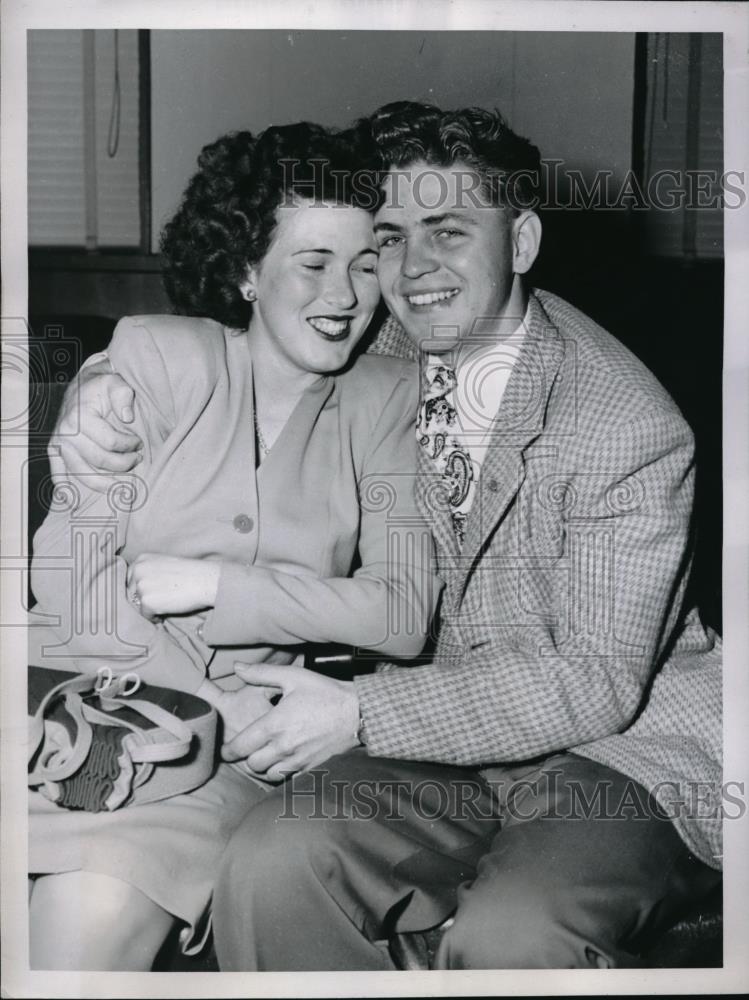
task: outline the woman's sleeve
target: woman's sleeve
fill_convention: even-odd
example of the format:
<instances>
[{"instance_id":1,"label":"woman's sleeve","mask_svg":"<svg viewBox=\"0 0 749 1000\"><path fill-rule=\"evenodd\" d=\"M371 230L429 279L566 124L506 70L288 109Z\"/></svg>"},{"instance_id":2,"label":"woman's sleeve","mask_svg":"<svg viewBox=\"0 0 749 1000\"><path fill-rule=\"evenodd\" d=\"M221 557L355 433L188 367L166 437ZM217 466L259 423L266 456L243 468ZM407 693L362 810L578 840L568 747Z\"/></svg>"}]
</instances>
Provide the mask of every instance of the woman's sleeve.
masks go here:
<instances>
[{"instance_id":1,"label":"woman's sleeve","mask_svg":"<svg viewBox=\"0 0 749 1000\"><path fill-rule=\"evenodd\" d=\"M304 642L337 643L377 651L391 657L414 657L422 650L442 584L437 576L431 532L414 504L416 445L413 427L417 389L404 377L395 386L373 431L358 484L361 512L359 547L360 566L351 577L323 579L291 574L262 567L225 563L222 569L216 603L203 628L203 639L210 645L225 645L263 643L282 645Z\"/></svg>"},{"instance_id":2,"label":"woman's sleeve","mask_svg":"<svg viewBox=\"0 0 749 1000\"><path fill-rule=\"evenodd\" d=\"M196 651L185 651L172 640L161 623L149 622L126 597L126 563L119 554L125 542L130 514L147 500L147 486L143 474L175 421L174 406L167 368L151 333L142 321L126 317L117 326L107 353L115 369L135 391L135 419L127 428L140 436L144 446L143 462L132 473L110 478L108 489L103 493L91 489L91 476L69 476L56 482L48 515L35 535L30 584L39 605L34 610L37 657L48 667L72 657L78 670L92 673L105 664L118 672L136 671L148 682L190 691L198 690L206 671Z\"/></svg>"}]
</instances>

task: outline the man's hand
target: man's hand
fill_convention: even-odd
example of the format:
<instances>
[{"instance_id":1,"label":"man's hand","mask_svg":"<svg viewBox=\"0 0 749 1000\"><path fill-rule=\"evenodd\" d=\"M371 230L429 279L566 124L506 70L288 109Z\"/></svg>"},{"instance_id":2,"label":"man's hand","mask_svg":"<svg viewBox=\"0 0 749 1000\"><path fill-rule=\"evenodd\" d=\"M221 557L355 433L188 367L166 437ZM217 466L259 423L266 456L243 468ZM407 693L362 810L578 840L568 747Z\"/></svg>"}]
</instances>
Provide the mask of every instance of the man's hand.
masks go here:
<instances>
[{"instance_id":1,"label":"man's hand","mask_svg":"<svg viewBox=\"0 0 749 1000\"><path fill-rule=\"evenodd\" d=\"M53 479L58 480L68 475L87 475L90 488L101 491L106 490L107 484L101 480L101 474L120 474L130 471L141 459L142 442L136 434L117 428L117 420L127 424L133 421L134 390L118 375L113 373L109 361L105 359L82 370L75 379L66 393L48 449Z\"/></svg>"},{"instance_id":2,"label":"man's hand","mask_svg":"<svg viewBox=\"0 0 749 1000\"><path fill-rule=\"evenodd\" d=\"M300 665L304 664L304 653L299 653L290 648L268 646L262 645L252 645L254 646L243 647L241 652L242 658L241 663L235 661L235 667L256 664L289 664L296 663Z\"/></svg>"},{"instance_id":3,"label":"man's hand","mask_svg":"<svg viewBox=\"0 0 749 1000\"><path fill-rule=\"evenodd\" d=\"M161 615L184 614L214 606L221 568L220 562L204 559L191 559L151 553L142 553L129 565L127 573L127 591L130 598L144 616L150 618Z\"/></svg>"},{"instance_id":4,"label":"man's hand","mask_svg":"<svg viewBox=\"0 0 749 1000\"><path fill-rule=\"evenodd\" d=\"M334 755L356 747L359 722L359 704L353 683L336 680L296 666L281 667L259 664L251 666L236 665L235 672L249 685L272 685L282 690L282 698L272 710L222 747L222 757L228 761L245 759L251 770L273 780L316 766Z\"/></svg>"}]
</instances>

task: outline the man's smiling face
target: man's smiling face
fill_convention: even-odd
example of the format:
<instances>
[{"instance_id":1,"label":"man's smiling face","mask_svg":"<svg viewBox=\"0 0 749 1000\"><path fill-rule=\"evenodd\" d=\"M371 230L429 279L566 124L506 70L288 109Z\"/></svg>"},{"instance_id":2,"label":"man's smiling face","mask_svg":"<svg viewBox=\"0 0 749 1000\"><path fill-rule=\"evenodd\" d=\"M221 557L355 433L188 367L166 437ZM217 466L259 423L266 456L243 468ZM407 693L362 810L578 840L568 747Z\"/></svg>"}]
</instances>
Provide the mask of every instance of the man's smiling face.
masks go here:
<instances>
[{"instance_id":1,"label":"man's smiling face","mask_svg":"<svg viewBox=\"0 0 749 1000\"><path fill-rule=\"evenodd\" d=\"M450 350L458 340L470 335L476 319L503 317L509 303L514 281L513 219L508 210L492 205L485 194L478 189L478 174L460 162L446 168L419 162L389 172L383 184L384 202L375 217L375 232L380 250L378 276L385 301L417 347L427 347L425 341L437 337L428 350Z\"/></svg>"}]
</instances>

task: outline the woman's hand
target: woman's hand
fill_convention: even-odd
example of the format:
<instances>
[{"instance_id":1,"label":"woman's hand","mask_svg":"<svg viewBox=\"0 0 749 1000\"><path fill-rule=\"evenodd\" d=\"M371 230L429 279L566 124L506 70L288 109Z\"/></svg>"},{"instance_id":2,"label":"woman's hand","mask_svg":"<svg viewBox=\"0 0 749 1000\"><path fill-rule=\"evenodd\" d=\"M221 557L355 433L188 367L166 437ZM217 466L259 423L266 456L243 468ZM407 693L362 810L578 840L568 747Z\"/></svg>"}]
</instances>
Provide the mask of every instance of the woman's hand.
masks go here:
<instances>
[{"instance_id":1,"label":"woman's hand","mask_svg":"<svg viewBox=\"0 0 749 1000\"><path fill-rule=\"evenodd\" d=\"M222 718L224 727L224 741L229 742L247 727L265 715L272 707L271 698L279 693L279 688L244 685L240 689L229 691L222 691L215 706Z\"/></svg>"},{"instance_id":2,"label":"woman's hand","mask_svg":"<svg viewBox=\"0 0 749 1000\"><path fill-rule=\"evenodd\" d=\"M130 599L139 609L142 615L150 619L160 615L183 614L212 607L215 603L221 566L220 562L203 559L191 559L151 553L142 553L129 565L127 576L127 589Z\"/></svg>"}]
</instances>

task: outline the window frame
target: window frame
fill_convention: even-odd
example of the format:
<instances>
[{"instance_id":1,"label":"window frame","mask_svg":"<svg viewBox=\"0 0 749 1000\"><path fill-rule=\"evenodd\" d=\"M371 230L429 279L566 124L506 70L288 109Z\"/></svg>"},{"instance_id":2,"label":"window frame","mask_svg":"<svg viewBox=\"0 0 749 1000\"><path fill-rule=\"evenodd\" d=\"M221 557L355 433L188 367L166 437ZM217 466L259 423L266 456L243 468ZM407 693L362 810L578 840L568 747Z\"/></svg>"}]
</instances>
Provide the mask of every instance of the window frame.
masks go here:
<instances>
[{"instance_id":1,"label":"window frame","mask_svg":"<svg viewBox=\"0 0 749 1000\"><path fill-rule=\"evenodd\" d=\"M138 79L139 83L138 112L139 138L138 169L140 240L137 246L122 246L98 247L94 250L89 250L84 247L58 245L52 246L36 245L28 248L29 267L38 270L95 270L156 271L161 270L161 256L151 251L152 206L151 191L151 57L150 29L138 29Z\"/></svg>"}]
</instances>

